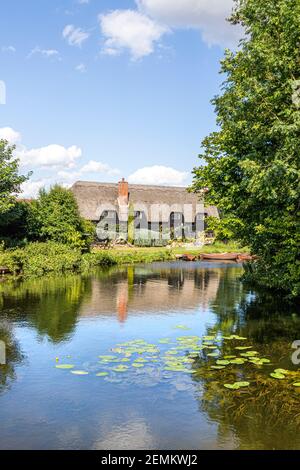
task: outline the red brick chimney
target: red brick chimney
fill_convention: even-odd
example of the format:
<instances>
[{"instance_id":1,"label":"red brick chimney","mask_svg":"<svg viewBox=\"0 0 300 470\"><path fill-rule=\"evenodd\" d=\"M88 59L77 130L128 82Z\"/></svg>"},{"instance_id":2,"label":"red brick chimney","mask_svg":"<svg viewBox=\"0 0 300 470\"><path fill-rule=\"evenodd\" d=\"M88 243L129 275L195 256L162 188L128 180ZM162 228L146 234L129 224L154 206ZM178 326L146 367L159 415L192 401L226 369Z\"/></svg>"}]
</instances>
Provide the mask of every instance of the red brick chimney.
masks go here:
<instances>
[{"instance_id":1,"label":"red brick chimney","mask_svg":"<svg viewBox=\"0 0 300 470\"><path fill-rule=\"evenodd\" d=\"M118 195L119 199L123 201L126 204L128 204L129 196L129 185L127 181L126 182L124 178L121 179L123 180L119 182L118 187Z\"/></svg>"}]
</instances>

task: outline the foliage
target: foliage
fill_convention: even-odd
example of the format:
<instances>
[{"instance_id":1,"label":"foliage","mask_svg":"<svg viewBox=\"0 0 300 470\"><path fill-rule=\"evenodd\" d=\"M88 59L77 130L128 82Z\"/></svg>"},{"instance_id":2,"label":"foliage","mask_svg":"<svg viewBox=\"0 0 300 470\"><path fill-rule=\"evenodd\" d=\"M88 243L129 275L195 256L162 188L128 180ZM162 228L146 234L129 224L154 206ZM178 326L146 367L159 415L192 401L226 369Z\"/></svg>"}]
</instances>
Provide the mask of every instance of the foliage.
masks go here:
<instances>
[{"instance_id":1,"label":"foliage","mask_svg":"<svg viewBox=\"0 0 300 470\"><path fill-rule=\"evenodd\" d=\"M236 219L237 237L259 257L259 261L252 267L250 277L265 286L287 291L294 296L300 295L300 262L299 257L300 235L299 211L300 173L299 169L300 155L299 139L300 133L300 27L300 4L298 0L264 0L238 0L230 22L243 24L246 35L236 53L226 51L221 70L226 76L222 89L224 93L213 100L217 115L219 130L209 135L203 142L205 166L195 169L193 189L198 191L203 187L208 188L206 203L216 204L227 219Z\"/></svg>"},{"instance_id":2,"label":"foliage","mask_svg":"<svg viewBox=\"0 0 300 470\"><path fill-rule=\"evenodd\" d=\"M16 201L16 203L8 210L4 213L0 213L0 240L5 241L5 246L10 247L22 245L26 243L28 234L27 233L27 221L30 211L30 203L23 201Z\"/></svg>"},{"instance_id":3,"label":"foliage","mask_svg":"<svg viewBox=\"0 0 300 470\"><path fill-rule=\"evenodd\" d=\"M30 243L23 248L19 248L10 250L0 253L0 265L6 266L14 273L22 273L25 277L32 276L40 276L51 273L65 273L69 271L77 271L80 269L81 255L81 251L59 243L49 241L44 243Z\"/></svg>"},{"instance_id":4,"label":"foliage","mask_svg":"<svg viewBox=\"0 0 300 470\"><path fill-rule=\"evenodd\" d=\"M41 241L51 240L81 249L88 248L93 239L95 229L92 224L81 217L79 211L74 195L71 191L57 185L51 188L49 192L43 189L40 191L39 198L32 203L28 224L28 230L30 238L34 240Z\"/></svg>"},{"instance_id":5,"label":"foliage","mask_svg":"<svg viewBox=\"0 0 300 470\"><path fill-rule=\"evenodd\" d=\"M21 192L20 186L28 179L28 176L20 176L18 173L18 160L14 158L13 153L15 149L15 146L10 146L6 140L0 140L0 214L4 213L13 207L16 198L16 194Z\"/></svg>"},{"instance_id":6,"label":"foliage","mask_svg":"<svg viewBox=\"0 0 300 470\"><path fill-rule=\"evenodd\" d=\"M206 218L207 229L213 231L215 239L219 241L227 241L236 239L238 234L241 227L241 221L235 217L229 217L223 218L211 217L213 216Z\"/></svg>"}]
</instances>

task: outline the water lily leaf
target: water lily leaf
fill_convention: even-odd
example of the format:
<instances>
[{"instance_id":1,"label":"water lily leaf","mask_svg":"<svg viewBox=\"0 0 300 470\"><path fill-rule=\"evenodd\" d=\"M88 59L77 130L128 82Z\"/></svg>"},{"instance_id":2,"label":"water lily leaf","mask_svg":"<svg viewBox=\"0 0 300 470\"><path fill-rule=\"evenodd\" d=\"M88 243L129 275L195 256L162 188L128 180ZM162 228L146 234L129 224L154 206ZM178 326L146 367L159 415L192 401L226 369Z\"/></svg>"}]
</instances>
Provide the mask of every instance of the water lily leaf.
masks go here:
<instances>
[{"instance_id":1,"label":"water lily leaf","mask_svg":"<svg viewBox=\"0 0 300 470\"><path fill-rule=\"evenodd\" d=\"M239 382L235 382L240 385L238 386L241 387L246 387L250 386L250 383L246 381L243 382L243 381Z\"/></svg>"},{"instance_id":2,"label":"water lily leaf","mask_svg":"<svg viewBox=\"0 0 300 470\"><path fill-rule=\"evenodd\" d=\"M116 360L118 359L117 356L107 355L103 355L101 356L97 356L101 359L107 361Z\"/></svg>"},{"instance_id":3,"label":"water lily leaf","mask_svg":"<svg viewBox=\"0 0 300 470\"><path fill-rule=\"evenodd\" d=\"M203 336L203 340L206 341L213 341L217 338L214 336Z\"/></svg>"},{"instance_id":4,"label":"water lily leaf","mask_svg":"<svg viewBox=\"0 0 300 470\"><path fill-rule=\"evenodd\" d=\"M289 371L284 369L279 369L281 368L277 369L273 372L276 374L279 374L284 375L289 373Z\"/></svg>"},{"instance_id":5,"label":"water lily leaf","mask_svg":"<svg viewBox=\"0 0 300 470\"><path fill-rule=\"evenodd\" d=\"M229 356L224 356L224 359L229 360L237 358L237 356L233 355L227 355Z\"/></svg>"},{"instance_id":6,"label":"water lily leaf","mask_svg":"<svg viewBox=\"0 0 300 470\"><path fill-rule=\"evenodd\" d=\"M104 377L109 375L108 372L100 372L95 375L98 377Z\"/></svg>"},{"instance_id":7,"label":"water lily leaf","mask_svg":"<svg viewBox=\"0 0 300 470\"><path fill-rule=\"evenodd\" d=\"M250 349L253 347L251 346L238 346L240 347L235 347L235 349L241 351L245 350Z\"/></svg>"},{"instance_id":8,"label":"water lily leaf","mask_svg":"<svg viewBox=\"0 0 300 470\"><path fill-rule=\"evenodd\" d=\"M245 360L241 358L237 358L229 361L231 362L229 363L237 365L241 365L245 363Z\"/></svg>"},{"instance_id":9,"label":"water lily leaf","mask_svg":"<svg viewBox=\"0 0 300 470\"><path fill-rule=\"evenodd\" d=\"M296 387L300 387L300 382L296 382L298 383L293 383L293 386Z\"/></svg>"},{"instance_id":10,"label":"water lily leaf","mask_svg":"<svg viewBox=\"0 0 300 470\"><path fill-rule=\"evenodd\" d=\"M59 365L54 366L58 369L72 369L76 366L68 364L67 364L63 364Z\"/></svg>"},{"instance_id":11,"label":"water lily leaf","mask_svg":"<svg viewBox=\"0 0 300 470\"><path fill-rule=\"evenodd\" d=\"M128 366L123 365L119 365L121 366L118 366L112 369L115 372L126 372L128 370Z\"/></svg>"},{"instance_id":12,"label":"water lily leaf","mask_svg":"<svg viewBox=\"0 0 300 470\"><path fill-rule=\"evenodd\" d=\"M231 363L227 360L217 360L216 363L217 365L221 365L225 366L230 364Z\"/></svg>"},{"instance_id":13,"label":"water lily leaf","mask_svg":"<svg viewBox=\"0 0 300 470\"><path fill-rule=\"evenodd\" d=\"M146 366L142 363L133 363L132 366L136 368L142 368Z\"/></svg>"},{"instance_id":14,"label":"water lily leaf","mask_svg":"<svg viewBox=\"0 0 300 470\"><path fill-rule=\"evenodd\" d=\"M186 330L190 330L190 328L185 325L178 325L173 328L177 329Z\"/></svg>"},{"instance_id":15,"label":"water lily leaf","mask_svg":"<svg viewBox=\"0 0 300 470\"><path fill-rule=\"evenodd\" d=\"M241 382L236 382L233 384L224 384L224 387L229 389L236 390L250 386L250 383L248 382L239 381Z\"/></svg>"},{"instance_id":16,"label":"water lily leaf","mask_svg":"<svg viewBox=\"0 0 300 470\"><path fill-rule=\"evenodd\" d=\"M224 387L228 389L235 390L239 389L238 385L237 387L236 384L224 384Z\"/></svg>"},{"instance_id":17,"label":"water lily leaf","mask_svg":"<svg viewBox=\"0 0 300 470\"><path fill-rule=\"evenodd\" d=\"M211 369L217 370L221 370L227 368L224 366L211 366Z\"/></svg>"},{"instance_id":18,"label":"water lily leaf","mask_svg":"<svg viewBox=\"0 0 300 470\"><path fill-rule=\"evenodd\" d=\"M79 375L81 376L88 375L90 374L86 371L80 370L72 370L71 373L75 375Z\"/></svg>"},{"instance_id":19,"label":"water lily leaf","mask_svg":"<svg viewBox=\"0 0 300 470\"><path fill-rule=\"evenodd\" d=\"M218 357L219 355L219 353L217 352L213 352L215 353L208 353L207 356L210 357Z\"/></svg>"},{"instance_id":20,"label":"water lily leaf","mask_svg":"<svg viewBox=\"0 0 300 470\"><path fill-rule=\"evenodd\" d=\"M272 373L269 375L273 378L281 380L287 378L282 374L276 373Z\"/></svg>"}]
</instances>

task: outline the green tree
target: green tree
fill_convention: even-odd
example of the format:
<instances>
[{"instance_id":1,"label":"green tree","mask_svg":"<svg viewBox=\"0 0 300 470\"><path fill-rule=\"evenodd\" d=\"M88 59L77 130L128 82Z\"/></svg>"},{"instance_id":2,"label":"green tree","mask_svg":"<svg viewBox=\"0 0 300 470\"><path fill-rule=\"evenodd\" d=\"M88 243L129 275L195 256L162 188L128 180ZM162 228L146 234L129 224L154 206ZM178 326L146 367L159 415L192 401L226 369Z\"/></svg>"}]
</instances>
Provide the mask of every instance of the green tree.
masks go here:
<instances>
[{"instance_id":1,"label":"green tree","mask_svg":"<svg viewBox=\"0 0 300 470\"><path fill-rule=\"evenodd\" d=\"M0 213L0 242L4 240L5 246L10 247L16 246L23 245L27 242L27 228L27 219L30 212L30 202L24 201L16 201L15 205L8 210L4 213Z\"/></svg>"},{"instance_id":2,"label":"green tree","mask_svg":"<svg viewBox=\"0 0 300 470\"><path fill-rule=\"evenodd\" d=\"M225 219L235 218L236 236L259 256L259 260L248 272L249 277L267 287L286 290L295 296L300 295L300 262L299 258L300 236L299 212L300 208L300 55L300 0L237 0L230 22L234 24L242 24L245 36L236 52L226 51L220 71L226 76L221 95L214 98L213 102L217 115L218 131L212 133L203 142L204 154L199 156L204 159L205 165L195 169L193 190L208 187L207 201L218 205Z\"/></svg>"},{"instance_id":3,"label":"green tree","mask_svg":"<svg viewBox=\"0 0 300 470\"><path fill-rule=\"evenodd\" d=\"M37 241L44 241L51 240L83 249L88 247L93 239L95 229L92 224L85 220L80 215L76 200L72 192L58 185L56 185L47 192L44 188L40 191L38 199L31 204L31 210L28 219L28 230L30 238Z\"/></svg>"},{"instance_id":4,"label":"green tree","mask_svg":"<svg viewBox=\"0 0 300 470\"><path fill-rule=\"evenodd\" d=\"M18 169L19 163L18 159L14 158L13 154L16 146L10 146L6 140L0 139L0 214L4 213L10 209L14 204L16 199L16 195L21 192L21 184L25 182L28 178L28 176L22 176L18 174Z\"/></svg>"}]
</instances>

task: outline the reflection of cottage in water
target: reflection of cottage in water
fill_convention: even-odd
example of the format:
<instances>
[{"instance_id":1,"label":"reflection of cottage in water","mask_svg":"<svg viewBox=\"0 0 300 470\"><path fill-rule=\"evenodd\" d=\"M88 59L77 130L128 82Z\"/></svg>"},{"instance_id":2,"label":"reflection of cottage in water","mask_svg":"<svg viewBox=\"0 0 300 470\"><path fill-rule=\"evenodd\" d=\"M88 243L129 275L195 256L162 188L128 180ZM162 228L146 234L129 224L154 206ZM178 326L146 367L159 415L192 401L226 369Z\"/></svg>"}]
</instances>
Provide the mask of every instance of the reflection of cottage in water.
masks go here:
<instances>
[{"instance_id":1,"label":"reflection of cottage in water","mask_svg":"<svg viewBox=\"0 0 300 470\"><path fill-rule=\"evenodd\" d=\"M146 312L161 312L173 310L187 311L198 307L203 310L207 309L209 303L215 300L220 283L221 273L219 269L215 268L207 269L195 264L182 266L178 263L174 263L172 267L166 267L162 264L157 263L150 267L131 266L112 273L110 277L98 281L95 277L92 281L92 286L90 298L86 298L81 306L80 315L84 316L111 315L117 315L121 322L126 321L128 315L134 315Z\"/></svg>"}]
</instances>

